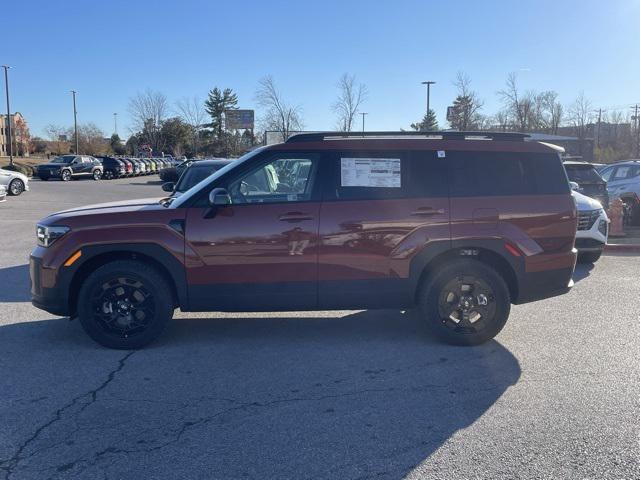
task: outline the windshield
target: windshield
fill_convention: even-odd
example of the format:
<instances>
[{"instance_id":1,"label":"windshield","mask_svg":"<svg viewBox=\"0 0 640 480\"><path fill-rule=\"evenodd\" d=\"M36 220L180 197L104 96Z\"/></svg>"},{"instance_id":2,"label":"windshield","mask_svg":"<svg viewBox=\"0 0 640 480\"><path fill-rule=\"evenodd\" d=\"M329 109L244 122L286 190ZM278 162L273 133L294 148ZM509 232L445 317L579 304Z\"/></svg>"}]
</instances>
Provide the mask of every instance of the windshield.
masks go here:
<instances>
[{"instance_id":1,"label":"windshield","mask_svg":"<svg viewBox=\"0 0 640 480\"><path fill-rule=\"evenodd\" d=\"M582 183L602 183L603 179L592 166L575 166L565 165L568 176L570 180L579 184Z\"/></svg>"},{"instance_id":2,"label":"windshield","mask_svg":"<svg viewBox=\"0 0 640 480\"><path fill-rule=\"evenodd\" d=\"M198 166L193 166L187 169L181 176L176 185L175 191L181 193L185 192L221 168L222 168L223 164L216 164L218 165Z\"/></svg>"},{"instance_id":3,"label":"windshield","mask_svg":"<svg viewBox=\"0 0 640 480\"><path fill-rule=\"evenodd\" d=\"M164 202L162 205L173 208L179 208L191 199L196 194L201 190L229 171L252 158L267 147L261 147L247 153L238 159L226 165L211 175L201 181L181 196L176 199L169 202Z\"/></svg>"},{"instance_id":4,"label":"windshield","mask_svg":"<svg viewBox=\"0 0 640 480\"><path fill-rule=\"evenodd\" d=\"M65 156L57 157L50 162L52 163L68 163L72 162L75 157L75 156L72 155L69 155Z\"/></svg>"}]
</instances>

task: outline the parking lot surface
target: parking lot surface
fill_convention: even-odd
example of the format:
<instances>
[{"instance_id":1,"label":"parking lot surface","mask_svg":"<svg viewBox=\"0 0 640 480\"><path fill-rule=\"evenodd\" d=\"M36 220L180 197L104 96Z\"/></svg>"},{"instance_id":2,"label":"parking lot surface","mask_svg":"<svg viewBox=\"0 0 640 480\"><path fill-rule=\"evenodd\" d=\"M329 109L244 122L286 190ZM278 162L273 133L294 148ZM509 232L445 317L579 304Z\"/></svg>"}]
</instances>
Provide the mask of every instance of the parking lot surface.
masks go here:
<instances>
[{"instance_id":1,"label":"parking lot surface","mask_svg":"<svg viewBox=\"0 0 640 480\"><path fill-rule=\"evenodd\" d=\"M434 342L414 315L393 311L271 313L267 314L180 313L160 341L143 350L134 352L106 350L90 341L77 322L35 309L29 302L27 257L35 242L34 222L51 212L89 203L163 195L156 176L112 181L31 182L31 191L0 206L0 478L15 479L342 478L521 478L640 479L640 289L640 257L605 256L596 265L577 269L574 289L565 296L513 308L508 324L496 340L474 348L451 347Z\"/></svg>"}]
</instances>

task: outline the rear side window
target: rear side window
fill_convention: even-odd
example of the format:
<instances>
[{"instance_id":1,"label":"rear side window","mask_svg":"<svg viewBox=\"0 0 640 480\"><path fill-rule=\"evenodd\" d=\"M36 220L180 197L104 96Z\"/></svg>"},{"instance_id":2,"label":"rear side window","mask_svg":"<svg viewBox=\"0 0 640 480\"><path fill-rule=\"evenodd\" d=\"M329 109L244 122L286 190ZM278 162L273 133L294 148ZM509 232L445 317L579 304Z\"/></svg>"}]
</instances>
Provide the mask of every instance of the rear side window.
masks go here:
<instances>
[{"instance_id":1,"label":"rear side window","mask_svg":"<svg viewBox=\"0 0 640 480\"><path fill-rule=\"evenodd\" d=\"M447 152L447 156L451 170L451 195L459 197L488 196L506 196L554 194L565 194L570 192L566 174L558 156L554 154L541 154L498 152Z\"/></svg>"},{"instance_id":2,"label":"rear side window","mask_svg":"<svg viewBox=\"0 0 640 480\"><path fill-rule=\"evenodd\" d=\"M340 200L374 200L448 196L449 191L448 187L446 159L438 158L435 151L419 151L381 152L350 152L338 153L334 161L331 189L328 193L328 198Z\"/></svg>"}]
</instances>

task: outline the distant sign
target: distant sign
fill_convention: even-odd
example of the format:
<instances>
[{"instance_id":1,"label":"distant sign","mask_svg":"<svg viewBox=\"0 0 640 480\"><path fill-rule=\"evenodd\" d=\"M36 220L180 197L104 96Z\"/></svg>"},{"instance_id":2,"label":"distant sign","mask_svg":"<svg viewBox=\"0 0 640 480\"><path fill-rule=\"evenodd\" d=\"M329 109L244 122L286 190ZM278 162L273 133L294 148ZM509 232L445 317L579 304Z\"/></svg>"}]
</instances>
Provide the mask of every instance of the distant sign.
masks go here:
<instances>
[{"instance_id":1,"label":"distant sign","mask_svg":"<svg viewBox=\"0 0 640 480\"><path fill-rule=\"evenodd\" d=\"M226 128L231 130L238 129L254 129L254 110L247 110L236 109L232 110L225 110L225 124Z\"/></svg>"},{"instance_id":2,"label":"distant sign","mask_svg":"<svg viewBox=\"0 0 640 480\"><path fill-rule=\"evenodd\" d=\"M447 121L451 121L455 119L458 115L458 108L454 106L448 106L447 109L446 119Z\"/></svg>"}]
</instances>

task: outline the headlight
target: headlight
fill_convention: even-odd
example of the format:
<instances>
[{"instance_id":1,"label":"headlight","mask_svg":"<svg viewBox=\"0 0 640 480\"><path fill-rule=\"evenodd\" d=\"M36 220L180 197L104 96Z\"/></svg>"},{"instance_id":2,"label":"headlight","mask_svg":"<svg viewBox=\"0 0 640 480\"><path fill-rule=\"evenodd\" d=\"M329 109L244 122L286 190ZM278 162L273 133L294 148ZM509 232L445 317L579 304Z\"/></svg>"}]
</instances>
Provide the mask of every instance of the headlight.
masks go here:
<instances>
[{"instance_id":1,"label":"headlight","mask_svg":"<svg viewBox=\"0 0 640 480\"><path fill-rule=\"evenodd\" d=\"M64 226L48 226L36 225L37 242L39 246L48 247L58 239L65 235L71 228Z\"/></svg>"}]
</instances>

